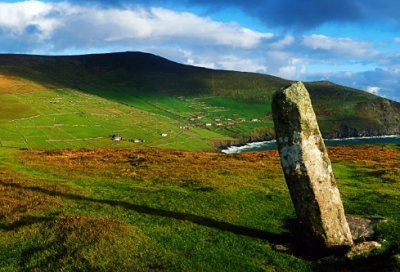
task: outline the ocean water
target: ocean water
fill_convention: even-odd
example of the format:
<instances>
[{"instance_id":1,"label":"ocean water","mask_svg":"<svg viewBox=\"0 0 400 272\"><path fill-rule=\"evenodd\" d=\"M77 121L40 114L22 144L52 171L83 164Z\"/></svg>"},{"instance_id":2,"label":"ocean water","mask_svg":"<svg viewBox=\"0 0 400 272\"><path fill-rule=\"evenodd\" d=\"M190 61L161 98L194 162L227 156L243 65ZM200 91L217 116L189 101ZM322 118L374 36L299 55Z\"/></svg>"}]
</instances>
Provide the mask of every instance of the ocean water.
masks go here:
<instances>
[{"instance_id":1,"label":"ocean water","mask_svg":"<svg viewBox=\"0 0 400 272\"><path fill-rule=\"evenodd\" d=\"M387 143L396 144L400 144L400 135L394 135L392 136L365 137L356 138L336 139L328 140L324 140L326 146L343 145L373 144ZM224 153L236 153L253 151L257 151L272 150L277 149L277 145L275 140L273 141L260 142L250 143L244 146L239 147L233 146L227 149L221 151Z\"/></svg>"}]
</instances>

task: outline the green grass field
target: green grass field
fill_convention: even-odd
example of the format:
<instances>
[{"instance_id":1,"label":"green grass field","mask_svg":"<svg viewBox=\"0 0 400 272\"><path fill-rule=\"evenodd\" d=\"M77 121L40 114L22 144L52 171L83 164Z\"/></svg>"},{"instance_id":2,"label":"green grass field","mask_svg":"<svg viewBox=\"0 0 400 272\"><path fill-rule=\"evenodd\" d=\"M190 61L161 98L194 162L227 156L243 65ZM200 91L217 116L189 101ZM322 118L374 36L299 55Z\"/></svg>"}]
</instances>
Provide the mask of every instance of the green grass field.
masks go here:
<instances>
[{"instance_id":1,"label":"green grass field","mask_svg":"<svg viewBox=\"0 0 400 272\"><path fill-rule=\"evenodd\" d=\"M400 152L396 145L327 147L347 215L387 218L389 222L378 225L377 236L387 240L381 248L349 260L337 256L325 261L312 261L306 258L272 250L273 244L294 241L297 234L297 221L280 165L277 151L252 152L232 155L157 149L152 150L98 149L39 151L20 152L0 147L0 202L3 207L0 212L0 271L111 271L270 271L380 271L389 272L400 271L398 256L400 252L400 213L396 208L400 203L399 168ZM147 157L147 161L137 162L129 157L136 155ZM75 144L82 141L70 141Z\"/></svg>"},{"instance_id":2,"label":"green grass field","mask_svg":"<svg viewBox=\"0 0 400 272\"><path fill-rule=\"evenodd\" d=\"M98 96L72 90L61 89L56 91L13 95L15 100L32 106L31 110L37 110L36 115L32 117L26 117L12 121L0 123L0 140L3 146L38 149L71 148L75 149L83 147L90 148L112 146L111 135L118 133L127 139L143 139L148 143L148 147L175 148L179 147L186 150L209 150L213 147L207 143L206 139L216 139L227 138L225 135L213 132L201 127L194 127L190 140L181 134L184 130L181 126L188 123L184 116L192 114L192 110L189 106L193 104L163 95L158 98L154 93L125 89L126 93L116 93L104 92L111 101ZM128 143L117 143L117 147L135 148L139 146ZM166 110L167 103L174 103L175 109L170 113ZM160 134L169 133L167 142ZM128 96L133 99L120 103ZM175 114L183 114L178 118ZM147 145L140 145L142 149ZM137 106L135 101L140 101ZM144 98L135 97L139 95ZM84 141L74 141L83 139ZM118 95L122 94L122 98Z\"/></svg>"},{"instance_id":3,"label":"green grass field","mask_svg":"<svg viewBox=\"0 0 400 272\"><path fill-rule=\"evenodd\" d=\"M233 98L209 98L207 99L202 99L198 101L203 102L213 107L222 107L226 109L225 111L218 112L218 114L213 114L212 118L213 117L218 118L220 115L226 118L234 119L236 114L237 118L244 118L249 119L256 118L260 118L270 113L271 109L271 103L260 101L240 101Z\"/></svg>"},{"instance_id":4,"label":"green grass field","mask_svg":"<svg viewBox=\"0 0 400 272\"><path fill-rule=\"evenodd\" d=\"M22 102L21 100L14 96L10 95L0 95L0 103L1 107L0 114L0 123L14 120L18 119L31 117L33 116L40 115L38 114L40 113L30 106Z\"/></svg>"}]
</instances>

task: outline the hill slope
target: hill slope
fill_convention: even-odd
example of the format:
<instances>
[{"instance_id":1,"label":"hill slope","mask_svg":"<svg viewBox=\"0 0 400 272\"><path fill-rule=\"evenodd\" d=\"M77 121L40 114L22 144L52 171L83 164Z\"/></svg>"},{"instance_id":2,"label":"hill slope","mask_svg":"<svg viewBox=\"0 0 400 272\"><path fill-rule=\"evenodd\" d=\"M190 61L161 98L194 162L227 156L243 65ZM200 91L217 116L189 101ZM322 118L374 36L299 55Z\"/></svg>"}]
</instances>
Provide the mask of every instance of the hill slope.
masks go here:
<instances>
[{"instance_id":1,"label":"hill slope","mask_svg":"<svg viewBox=\"0 0 400 272\"><path fill-rule=\"evenodd\" d=\"M147 148L152 146L191 149L205 149L244 142L273 138L273 123L270 115L271 97L274 91L290 84L289 80L262 74L215 70L179 64L151 54L136 52L76 56L41 56L0 54L0 123L0 141L3 146L54 148L66 147L65 142L77 141L75 146L95 147L112 145L108 137L118 132L125 138L141 138L147 141ZM400 133L400 104L362 91L322 81L305 84L310 93L321 131L325 138L384 135ZM139 146L124 141L115 146ZM99 145L93 142L94 138L104 143ZM160 133L168 133L164 139ZM58 146L54 141L63 142Z\"/></svg>"}]
</instances>

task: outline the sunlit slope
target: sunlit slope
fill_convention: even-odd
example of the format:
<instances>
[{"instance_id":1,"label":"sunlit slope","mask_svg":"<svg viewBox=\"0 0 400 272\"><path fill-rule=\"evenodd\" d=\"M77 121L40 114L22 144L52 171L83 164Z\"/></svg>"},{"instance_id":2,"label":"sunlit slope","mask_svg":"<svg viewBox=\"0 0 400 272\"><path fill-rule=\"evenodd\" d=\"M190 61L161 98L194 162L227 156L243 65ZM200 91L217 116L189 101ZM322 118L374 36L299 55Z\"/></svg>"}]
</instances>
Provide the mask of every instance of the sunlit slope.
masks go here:
<instances>
[{"instance_id":1,"label":"sunlit slope","mask_svg":"<svg viewBox=\"0 0 400 272\"><path fill-rule=\"evenodd\" d=\"M57 90L55 91L12 95L0 95L0 101L13 99L21 104L6 102L7 112L0 109L0 145L6 147L49 149L113 147L142 148L160 147L165 148L177 148L189 150L204 150L213 148L207 142L212 139L221 139L222 135L203 130L183 130L179 121L152 112L143 110L77 91L69 90ZM127 140L120 142L113 142L111 136L118 133ZM144 142L135 143L128 141L134 139L144 140ZM32 116L21 118L22 114L28 115ZM166 138L160 135L167 132ZM21 105L27 106L19 111Z\"/></svg>"},{"instance_id":2,"label":"sunlit slope","mask_svg":"<svg viewBox=\"0 0 400 272\"><path fill-rule=\"evenodd\" d=\"M182 133L197 130L214 136L208 143L216 146L250 141L270 139L273 135L273 125L271 117L271 98L275 91L291 84L289 80L262 74L215 70L179 64L151 54L136 52L75 56L0 55L0 94L13 94L6 99L19 99L18 109L19 115L15 115L13 110L11 115L0 112L0 122L36 116L41 106L33 107L30 103L36 103L38 98L34 98L31 102L24 102L17 96L21 94L38 93L60 89L79 90L106 99L119 107L120 104L157 116L163 116L168 124L176 123ZM321 130L325 138L357 136L368 136L400 133L400 107L398 103L358 90L323 81L304 84L309 91Z\"/></svg>"}]
</instances>

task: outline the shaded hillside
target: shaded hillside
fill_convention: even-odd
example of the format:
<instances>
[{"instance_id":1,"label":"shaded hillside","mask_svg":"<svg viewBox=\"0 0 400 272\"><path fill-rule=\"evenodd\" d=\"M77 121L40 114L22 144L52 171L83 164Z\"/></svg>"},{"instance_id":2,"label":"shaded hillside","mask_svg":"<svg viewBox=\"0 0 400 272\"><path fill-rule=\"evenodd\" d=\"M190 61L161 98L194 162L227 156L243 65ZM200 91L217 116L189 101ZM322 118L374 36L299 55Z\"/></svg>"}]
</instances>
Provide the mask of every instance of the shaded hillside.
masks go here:
<instances>
[{"instance_id":1,"label":"shaded hillside","mask_svg":"<svg viewBox=\"0 0 400 272\"><path fill-rule=\"evenodd\" d=\"M121 86L144 89L151 91L163 92L173 95L195 95L200 92L207 91L211 89L242 90L262 88L276 88L287 85L290 81L276 77L266 75L209 69L176 63L148 53L134 52L73 56L44 56L0 54L0 73L15 76L36 82L47 87L64 87L75 88L81 85L88 85L105 90L114 90Z\"/></svg>"},{"instance_id":2,"label":"shaded hillside","mask_svg":"<svg viewBox=\"0 0 400 272\"><path fill-rule=\"evenodd\" d=\"M273 125L270 112L272 94L277 90L290 84L289 80L262 74L215 70L180 64L168 60L148 53L132 52L75 56L41 56L0 54L0 101L6 94L17 95L26 93L52 91L59 89L68 89L72 91L83 91L116 102L125 104L149 113L161 115L180 124L180 128L184 130L190 128L220 135L207 140L210 145L219 146L269 139L273 138ZM310 93L321 131L325 138L336 138L358 136L370 136L400 133L400 104L365 92L324 81L305 83ZM19 115L9 121L34 116L34 112L41 113L39 108L30 109L18 99L14 102L25 112L32 112L28 115ZM235 139L227 141L223 137Z\"/></svg>"}]
</instances>

